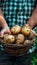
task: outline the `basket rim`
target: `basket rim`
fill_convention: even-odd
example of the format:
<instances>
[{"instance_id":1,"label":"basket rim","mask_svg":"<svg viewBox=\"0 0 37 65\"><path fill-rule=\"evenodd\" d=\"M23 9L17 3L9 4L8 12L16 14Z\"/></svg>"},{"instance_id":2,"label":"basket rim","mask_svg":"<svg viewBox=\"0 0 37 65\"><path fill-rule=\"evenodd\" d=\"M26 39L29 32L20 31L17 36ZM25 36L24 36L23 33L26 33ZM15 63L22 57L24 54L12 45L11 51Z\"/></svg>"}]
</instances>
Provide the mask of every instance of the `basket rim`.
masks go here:
<instances>
[{"instance_id":1,"label":"basket rim","mask_svg":"<svg viewBox=\"0 0 37 65\"><path fill-rule=\"evenodd\" d=\"M10 44L6 42L5 43L3 39L0 39L0 43L5 47L15 49L13 48L18 49L24 48L30 46L32 45L30 44L27 45L23 44L18 45L16 44Z\"/></svg>"}]
</instances>

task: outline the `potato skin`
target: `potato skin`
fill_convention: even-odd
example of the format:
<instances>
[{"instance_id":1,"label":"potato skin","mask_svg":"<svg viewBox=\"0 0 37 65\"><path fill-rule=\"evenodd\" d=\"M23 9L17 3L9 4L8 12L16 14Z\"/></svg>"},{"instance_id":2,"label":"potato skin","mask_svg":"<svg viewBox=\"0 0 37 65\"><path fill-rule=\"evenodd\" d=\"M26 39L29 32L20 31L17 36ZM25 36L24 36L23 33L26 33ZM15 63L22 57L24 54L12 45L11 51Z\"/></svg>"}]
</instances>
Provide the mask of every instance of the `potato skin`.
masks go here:
<instances>
[{"instance_id":1,"label":"potato skin","mask_svg":"<svg viewBox=\"0 0 37 65\"><path fill-rule=\"evenodd\" d=\"M16 38L16 44L23 44L25 39L24 35L22 34L18 34Z\"/></svg>"},{"instance_id":2,"label":"potato skin","mask_svg":"<svg viewBox=\"0 0 37 65\"><path fill-rule=\"evenodd\" d=\"M28 36L29 35L31 31L31 27L27 24L25 24L22 28L21 32L26 36Z\"/></svg>"},{"instance_id":3,"label":"potato skin","mask_svg":"<svg viewBox=\"0 0 37 65\"><path fill-rule=\"evenodd\" d=\"M9 34L5 35L4 36L4 41L11 44L15 41L15 37L12 35L7 35Z\"/></svg>"},{"instance_id":4,"label":"potato skin","mask_svg":"<svg viewBox=\"0 0 37 65\"><path fill-rule=\"evenodd\" d=\"M11 30L12 34L16 34L20 33L21 29L22 28L18 25L16 25L12 27Z\"/></svg>"},{"instance_id":5,"label":"potato skin","mask_svg":"<svg viewBox=\"0 0 37 65\"><path fill-rule=\"evenodd\" d=\"M31 40L28 39L24 41L24 45L34 45L35 43L35 38L34 38Z\"/></svg>"},{"instance_id":6,"label":"potato skin","mask_svg":"<svg viewBox=\"0 0 37 65\"><path fill-rule=\"evenodd\" d=\"M24 43L24 45L26 45L30 44L30 40L25 40Z\"/></svg>"}]
</instances>

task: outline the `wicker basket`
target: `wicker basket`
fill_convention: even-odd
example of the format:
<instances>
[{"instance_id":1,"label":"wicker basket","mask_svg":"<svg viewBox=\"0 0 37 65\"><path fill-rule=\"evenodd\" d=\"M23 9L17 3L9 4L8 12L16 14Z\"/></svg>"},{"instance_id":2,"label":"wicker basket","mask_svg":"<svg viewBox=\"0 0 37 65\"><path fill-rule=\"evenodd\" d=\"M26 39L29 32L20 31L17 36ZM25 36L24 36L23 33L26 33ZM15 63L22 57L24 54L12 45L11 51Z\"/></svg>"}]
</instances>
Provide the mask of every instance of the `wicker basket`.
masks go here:
<instances>
[{"instance_id":1,"label":"wicker basket","mask_svg":"<svg viewBox=\"0 0 37 65\"><path fill-rule=\"evenodd\" d=\"M0 40L0 44L1 42L3 46L6 53L7 51L8 55L13 56L21 56L27 52L31 46L31 44L30 44L26 46L23 44L24 45L19 45L19 46L16 44L11 44L4 42L1 38Z\"/></svg>"}]
</instances>

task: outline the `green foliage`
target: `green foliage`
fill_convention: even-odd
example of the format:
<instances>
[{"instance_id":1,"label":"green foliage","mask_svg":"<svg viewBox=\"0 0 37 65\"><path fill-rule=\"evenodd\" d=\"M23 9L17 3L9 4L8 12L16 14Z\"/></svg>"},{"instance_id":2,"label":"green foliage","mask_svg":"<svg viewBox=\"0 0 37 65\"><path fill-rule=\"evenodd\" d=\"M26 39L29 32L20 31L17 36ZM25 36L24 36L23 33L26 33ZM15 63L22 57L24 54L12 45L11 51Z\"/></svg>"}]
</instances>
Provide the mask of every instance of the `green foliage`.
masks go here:
<instances>
[{"instance_id":1,"label":"green foliage","mask_svg":"<svg viewBox=\"0 0 37 65\"><path fill-rule=\"evenodd\" d=\"M33 65L37 65L37 53L32 53L32 57L31 60L32 58L31 63Z\"/></svg>"}]
</instances>

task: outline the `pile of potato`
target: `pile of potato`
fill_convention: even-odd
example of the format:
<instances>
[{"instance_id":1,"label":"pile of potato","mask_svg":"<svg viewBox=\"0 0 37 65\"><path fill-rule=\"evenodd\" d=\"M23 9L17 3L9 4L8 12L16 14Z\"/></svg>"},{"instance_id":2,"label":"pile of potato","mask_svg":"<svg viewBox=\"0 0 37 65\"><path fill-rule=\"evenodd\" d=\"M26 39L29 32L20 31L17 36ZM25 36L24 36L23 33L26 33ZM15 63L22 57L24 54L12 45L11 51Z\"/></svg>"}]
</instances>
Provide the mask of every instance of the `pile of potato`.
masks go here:
<instances>
[{"instance_id":1,"label":"pile of potato","mask_svg":"<svg viewBox=\"0 0 37 65\"><path fill-rule=\"evenodd\" d=\"M31 39L33 41L32 39L34 39L34 35L32 31L30 30L32 30L30 26L27 24L26 24L22 27L21 27L18 25L13 26L11 29L11 35L5 34L4 37L4 41L9 43L12 44L16 43L16 44L20 45L21 44L25 44L26 45L31 43Z\"/></svg>"}]
</instances>

